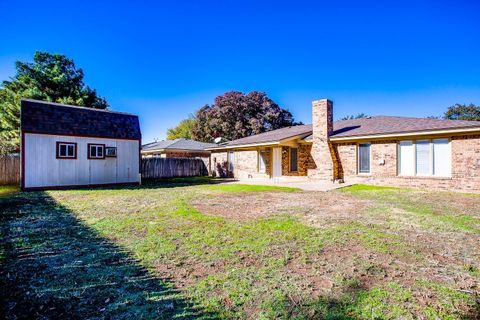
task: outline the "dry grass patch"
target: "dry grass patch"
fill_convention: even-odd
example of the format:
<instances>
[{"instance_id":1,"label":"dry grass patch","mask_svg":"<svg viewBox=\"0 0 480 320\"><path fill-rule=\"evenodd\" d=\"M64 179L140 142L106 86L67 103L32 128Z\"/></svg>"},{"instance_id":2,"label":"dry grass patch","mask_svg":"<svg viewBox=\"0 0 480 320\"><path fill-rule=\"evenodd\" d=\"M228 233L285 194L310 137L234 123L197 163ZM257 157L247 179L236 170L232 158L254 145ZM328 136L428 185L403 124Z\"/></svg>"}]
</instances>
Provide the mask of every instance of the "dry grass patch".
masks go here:
<instances>
[{"instance_id":1,"label":"dry grass patch","mask_svg":"<svg viewBox=\"0 0 480 320\"><path fill-rule=\"evenodd\" d=\"M13 288L14 295L7 296L7 313L10 317L40 315L121 318L193 318L268 319L286 318L309 319L329 318L342 319L428 319L446 318L457 319L478 317L479 252L478 215L480 205L474 196L448 194L449 201L440 202L444 195L401 189L386 189L357 186L334 192L307 192L263 186L221 185L209 184L190 186L180 179L164 184L152 184L138 188L61 191L42 193L20 193L0 199L3 267L0 276L3 287ZM24 253L36 258L25 261ZM78 304L76 299L91 302ZM462 200L469 204L456 206ZM55 277L60 269L62 278Z\"/></svg>"}]
</instances>

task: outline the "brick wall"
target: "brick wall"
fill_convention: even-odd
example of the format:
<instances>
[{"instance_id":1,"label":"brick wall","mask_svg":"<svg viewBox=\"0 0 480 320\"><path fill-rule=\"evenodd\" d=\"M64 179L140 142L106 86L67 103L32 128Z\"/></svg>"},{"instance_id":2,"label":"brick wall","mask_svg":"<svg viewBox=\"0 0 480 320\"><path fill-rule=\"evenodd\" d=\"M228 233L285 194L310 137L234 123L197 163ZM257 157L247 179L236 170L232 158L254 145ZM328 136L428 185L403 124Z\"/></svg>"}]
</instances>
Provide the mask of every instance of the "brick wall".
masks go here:
<instances>
[{"instance_id":1,"label":"brick wall","mask_svg":"<svg viewBox=\"0 0 480 320\"><path fill-rule=\"evenodd\" d=\"M333 159L336 157L333 148L329 141L329 137L333 132L333 102L327 99L312 101L312 121L313 141L311 153L317 168L309 170L308 175L311 178L315 179L330 180L334 179L335 168Z\"/></svg>"},{"instance_id":2,"label":"brick wall","mask_svg":"<svg viewBox=\"0 0 480 320\"><path fill-rule=\"evenodd\" d=\"M271 158L270 153L271 153L270 148L262 149L262 150L266 151L266 172L261 174L258 170L258 153L261 149L255 150L244 150L235 152L235 178L241 179L256 178L267 178L270 176L269 174Z\"/></svg>"},{"instance_id":3,"label":"brick wall","mask_svg":"<svg viewBox=\"0 0 480 320\"><path fill-rule=\"evenodd\" d=\"M336 144L335 146L338 151L340 166L342 170L342 175L346 182L365 183L379 185L386 185L402 187L411 187L435 189L463 191L480 191L480 135L476 136L468 136L454 137L451 139L452 161L452 174L451 178L430 177L403 177L397 176L397 140L372 142L371 147L371 175L357 175L357 144L349 143Z\"/></svg>"},{"instance_id":4,"label":"brick wall","mask_svg":"<svg viewBox=\"0 0 480 320\"><path fill-rule=\"evenodd\" d=\"M298 171L294 172L290 171L290 147L282 147L282 175L287 176L307 176L308 170L316 168L315 163L311 154L311 150L312 146L310 145L302 145L304 144L298 146Z\"/></svg>"},{"instance_id":5,"label":"brick wall","mask_svg":"<svg viewBox=\"0 0 480 320\"><path fill-rule=\"evenodd\" d=\"M452 169L453 176L458 179L480 179L480 135L475 136L464 136L452 138L452 163L455 164Z\"/></svg>"},{"instance_id":6,"label":"brick wall","mask_svg":"<svg viewBox=\"0 0 480 320\"><path fill-rule=\"evenodd\" d=\"M211 155L211 159L210 161L211 165L210 174L215 177L222 177L224 178L229 176L228 167L228 157L227 152L212 152Z\"/></svg>"},{"instance_id":7,"label":"brick wall","mask_svg":"<svg viewBox=\"0 0 480 320\"><path fill-rule=\"evenodd\" d=\"M212 152L211 156L212 170L212 175L219 177L234 177L238 179L259 178L270 178L272 157L272 148L260 148L253 150L234 150L234 172L232 173L228 172L228 159L227 152ZM266 168L265 173L258 172L258 151L266 151Z\"/></svg>"}]
</instances>

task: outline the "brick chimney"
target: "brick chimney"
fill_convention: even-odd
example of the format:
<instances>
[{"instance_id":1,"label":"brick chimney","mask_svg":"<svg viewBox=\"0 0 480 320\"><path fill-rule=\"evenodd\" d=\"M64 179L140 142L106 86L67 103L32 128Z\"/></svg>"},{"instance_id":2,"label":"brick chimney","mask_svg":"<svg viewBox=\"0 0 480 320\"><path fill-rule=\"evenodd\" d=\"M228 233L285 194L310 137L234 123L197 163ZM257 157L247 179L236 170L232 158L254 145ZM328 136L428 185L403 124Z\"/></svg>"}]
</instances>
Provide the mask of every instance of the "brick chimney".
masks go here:
<instances>
[{"instance_id":1,"label":"brick chimney","mask_svg":"<svg viewBox=\"0 0 480 320\"><path fill-rule=\"evenodd\" d=\"M311 153L313 159L316 165L316 169L309 170L308 177L321 180L334 180L334 162L332 158L333 153L333 149L328 139L333 132L333 102L327 99L320 100L312 101L312 117L313 143Z\"/></svg>"}]
</instances>

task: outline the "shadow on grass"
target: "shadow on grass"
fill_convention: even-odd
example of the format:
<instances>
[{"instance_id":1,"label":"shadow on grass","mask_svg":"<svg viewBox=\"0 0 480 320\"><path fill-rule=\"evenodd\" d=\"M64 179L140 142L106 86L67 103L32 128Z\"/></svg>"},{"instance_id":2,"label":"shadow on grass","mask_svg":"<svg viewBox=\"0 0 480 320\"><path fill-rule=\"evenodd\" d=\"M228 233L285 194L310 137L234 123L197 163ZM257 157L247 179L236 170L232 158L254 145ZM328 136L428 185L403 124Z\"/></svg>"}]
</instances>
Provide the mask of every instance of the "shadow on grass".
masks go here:
<instances>
[{"instance_id":1,"label":"shadow on grass","mask_svg":"<svg viewBox=\"0 0 480 320\"><path fill-rule=\"evenodd\" d=\"M214 178L206 176L202 177L184 177L172 178L150 179L142 179L142 185L128 185L106 186L102 187L97 185L94 189L101 190L107 190L130 189L158 189L169 188L184 187L200 185L206 185L227 184L235 181L234 179L226 178ZM73 187L72 189L77 190L89 190L93 188L77 188Z\"/></svg>"},{"instance_id":2,"label":"shadow on grass","mask_svg":"<svg viewBox=\"0 0 480 320\"><path fill-rule=\"evenodd\" d=\"M74 319L95 318L118 319L135 319L142 318L169 319L173 318L186 319L216 319L216 315L196 308L182 297L181 292L166 280L160 279L152 275L135 261L129 254L111 242L101 237L81 222L67 209L57 203L44 192L19 193L0 199L0 302L0 319L63 318Z\"/></svg>"},{"instance_id":3,"label":"shadow on grass","mask_svg":"<svg viewBox=\"0 0 480 320\"><path fill-rule=\"evenodd\" d=\"M234 181L233 179L225 178L214 178L206 176L202 177L183 177L173 178L151 179L142 179L142 186L136 186L136 188L150 189L161 188L170 188L188 186L214 184L222 184L229 183Z\"/></svg>"}]
</instances>

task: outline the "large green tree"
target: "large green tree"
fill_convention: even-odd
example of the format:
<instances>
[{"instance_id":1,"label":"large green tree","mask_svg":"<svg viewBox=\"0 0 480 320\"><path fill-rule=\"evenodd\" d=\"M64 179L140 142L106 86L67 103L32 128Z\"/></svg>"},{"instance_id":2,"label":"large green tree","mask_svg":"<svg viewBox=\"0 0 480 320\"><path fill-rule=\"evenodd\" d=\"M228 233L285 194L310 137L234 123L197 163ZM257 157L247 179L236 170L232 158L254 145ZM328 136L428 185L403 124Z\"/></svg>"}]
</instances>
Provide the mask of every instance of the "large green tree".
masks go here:
<instances>
[{"instance_id":1,"label":"large green tree","mask_svg":"<svg viewBox=\"0 0 480 320\"><path fill-rule=\"evenodd\" d=\"M370 117L364 113L358 113L360 114L352 115L348 115L340 119L341 120L349 120L365 118Z\"/></svg>"},{"instance_id":2,"label":"large green tree","mask_svg":"<svg viewBox=\"0 0 480 320\"><path fill-rule=\"evenodd\" d=\"M169 128L167 131L167 139L170 140L178 139L180 138L191 139L193 138L192 133L196 121L194 115L190 115L189 118L182 120L178 125L173 128Z\"/></svg>"},{"instance_id":3,"label":"large green tree","mask_svg":"<svg viewBox=\"0 0 480 320\"><path fill-rule=\"evenodd\" d=\"M96 90L92 89L84 84L84 74L82 69L77 69L73 61L62 54L52 54L45 52L35 52L32 63L17 61L15 65L17 73L9 80L3 82L0 88L0 154L19 152L20 104L21 97L82 106L101 109L106 109L108 105L105 99L98 96Z\"/></svg>"},{"instance_id":4,"label":"large green tree","mask_svg":"<svg viewBox=\"0 0 480 320\"><path fill-rule=\"evenodd\" d=\"M221 137L229 140L233 140L296 124L291 113L287 110L280 107L264 93L256 91L245 94L241 92L233 91L217 97L213 105L206 105L197 111L195 118L195 125L192 131L193 138L200 141L211 142L217 137Z\"/></svg>"},{"instance_id":5,"label":"large green tree","mask_svg":"<svg viewBox=\"0 0 480 320\"><path fill-rule=\"evenodd\" d=\"M458 103L454 105L449 107L445 113L444 116L445 119L458 120L480 120L480 106L477 106L472 103L468 105L464 104L458 104Z\"/></svg>"}]
</instances>

